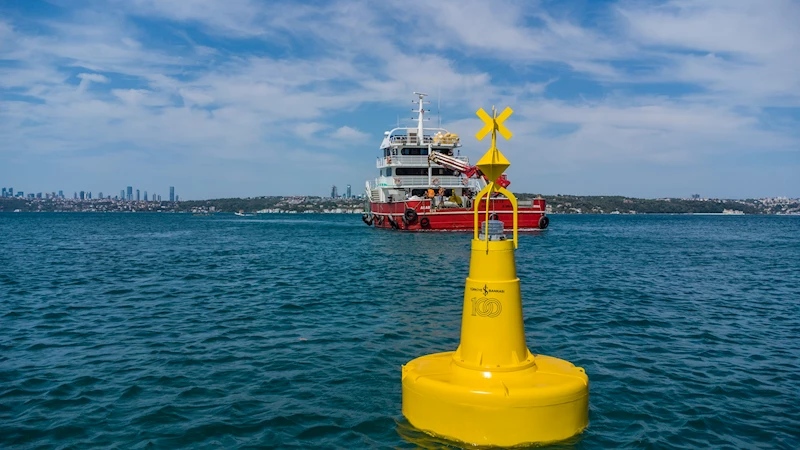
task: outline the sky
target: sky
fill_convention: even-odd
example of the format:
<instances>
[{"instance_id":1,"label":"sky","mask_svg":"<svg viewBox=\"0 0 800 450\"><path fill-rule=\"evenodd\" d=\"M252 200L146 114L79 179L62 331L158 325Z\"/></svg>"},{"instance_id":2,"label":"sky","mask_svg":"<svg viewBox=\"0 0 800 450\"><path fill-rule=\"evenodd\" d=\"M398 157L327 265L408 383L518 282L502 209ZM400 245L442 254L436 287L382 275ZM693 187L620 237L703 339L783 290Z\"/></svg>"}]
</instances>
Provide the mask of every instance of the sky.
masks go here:
<instances>
[{"instance_id":1,"label":"sky","mask_svg":"<svg viewBox=\"0 0 800 450\"><path fill-rule=\"evenodd\" d=\"M800 196L800 0L599 1L463 0L310 1L202 0L1 0L0 5L0 185L27 192L90 191L116 195L127 186L167 196L170 185L184 199L286 195L329 195L332 185L363 194L365 181L379 175L375 163L383 133L398 124L412 125L414 90L429 93L431 126L441 125L462 137L462 153L476 162L490 144L474 137L482 126L474 111L509 106L515 113L504 123L514 136L497 144L512 163L508 171L512 191L547 194L620 195L651 198L700 196L720 198Z\"/></svg>"}]
</instances>

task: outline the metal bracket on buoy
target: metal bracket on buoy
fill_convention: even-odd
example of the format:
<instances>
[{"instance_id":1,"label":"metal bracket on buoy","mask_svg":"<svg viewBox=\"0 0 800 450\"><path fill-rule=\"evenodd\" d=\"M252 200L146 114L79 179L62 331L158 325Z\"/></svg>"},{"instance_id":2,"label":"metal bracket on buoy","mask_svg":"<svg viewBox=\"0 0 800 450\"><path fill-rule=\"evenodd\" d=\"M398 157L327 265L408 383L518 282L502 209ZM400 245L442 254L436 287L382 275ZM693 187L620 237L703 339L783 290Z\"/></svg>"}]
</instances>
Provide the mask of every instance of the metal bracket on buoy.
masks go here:
<instances>
[{"instance_id":1,"label":"metal bracket on buoy","mask_svg":"<svg viewBox=\"0 0 800 450\"><path fill-rule=\"evenodd\" d=\"M507 141L513 134L502 124L514 111L508 107L498 116L496 109L492 106L492 116L489 116L481 107L476 113L486 124L476 135L477 140L481 140L491 131L491 147L475 165L488 177L489 183L477 194L474 209L474 238L478 239L479 218L478 209L481 200L485 195L486 199L485 217L484 221L489 221L489 206L492 192L498 192L506 196L512 205L513 215L513 235L514 247L518 248L518 203L516 197L509 191L495 182L511 164L499 150L496 145L498 130Z\"/></svg>"}]
</instances>

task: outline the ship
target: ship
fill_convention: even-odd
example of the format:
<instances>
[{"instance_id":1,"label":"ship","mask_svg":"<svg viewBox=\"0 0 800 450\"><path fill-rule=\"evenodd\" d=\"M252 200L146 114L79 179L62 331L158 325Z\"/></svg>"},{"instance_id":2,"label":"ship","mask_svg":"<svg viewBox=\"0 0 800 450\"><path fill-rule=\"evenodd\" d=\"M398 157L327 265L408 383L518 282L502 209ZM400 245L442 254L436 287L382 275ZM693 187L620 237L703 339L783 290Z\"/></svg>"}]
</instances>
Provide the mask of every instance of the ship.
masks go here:
<instances>
[{"instance_id":1,"label":"ship","mask_svg":"<svg viewBox=\"0 0 800 450\"><path fill-rule=\"evenodd\" d=\"M411 102L419 105L413 111L417 113L417 127L398 127L384 133L376 163L379 174L377 178L365 182L367 206L361 220L367 225L378 228L412 231L436 231L473 230L474 224L473 212L475 195L490 182L477 166L471 165L468 157L460 155L462 144L458 135L440 127L430 128L424 126L427 102L425 93L414 92L418 99ZM519 230L542 230L548 228L549 220L546 214L546 200L539 195L535 199L518 201ZM489 218L502 221L509 226L513 223L511 200L496 192L488 202ZM495 182L505 188L511 183L503 173ZM487 199L483 199L478 208L485 212Z\"/></svg>"}]
</instances>

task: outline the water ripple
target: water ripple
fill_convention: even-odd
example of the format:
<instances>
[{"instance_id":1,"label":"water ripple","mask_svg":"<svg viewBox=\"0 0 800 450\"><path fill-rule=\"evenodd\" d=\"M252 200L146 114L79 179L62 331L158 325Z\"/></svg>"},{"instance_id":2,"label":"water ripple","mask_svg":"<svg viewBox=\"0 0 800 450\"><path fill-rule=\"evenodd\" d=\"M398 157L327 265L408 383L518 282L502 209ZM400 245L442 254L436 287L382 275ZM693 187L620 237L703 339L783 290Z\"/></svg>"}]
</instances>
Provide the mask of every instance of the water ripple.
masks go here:
<instances>
[{"instance_id":1,"label":"water ripple","mask_svg":"<svg viewBox=\"0 0 800 450\"><path fill-rule=\"evenodd\" d=\"M457 448L451 443L414 430L400 414L400 366L417 355L454 349L458 344L463 280L468 270L469 236L462 233L401 234L367 229L356 216L277 216L234 221L233 216L193 217L182 215L0 214L0 447L44 448L280 447L313 448ZM523 293L528 344L534 352L565 358L585 368L591 379L590 428L584 433L552 448L674 447L679 448L800 448L800 268L799 219L786 217L554 216L548 232L523 234L517 258Z\"/></svg>"}]
</instances>

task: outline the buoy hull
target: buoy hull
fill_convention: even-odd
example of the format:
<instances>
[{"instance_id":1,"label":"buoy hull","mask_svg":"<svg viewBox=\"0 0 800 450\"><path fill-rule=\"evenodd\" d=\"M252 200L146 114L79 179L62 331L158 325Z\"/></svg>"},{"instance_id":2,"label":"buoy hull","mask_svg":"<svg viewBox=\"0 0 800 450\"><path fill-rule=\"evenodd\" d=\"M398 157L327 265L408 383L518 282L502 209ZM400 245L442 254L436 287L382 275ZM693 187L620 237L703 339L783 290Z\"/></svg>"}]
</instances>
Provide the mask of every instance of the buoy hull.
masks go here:
<instances>
[{"instance_id":1,"label":"buoy hull","mask_svg":"<svg viewBox=\"0 0 800 450\"><path fill-rule=\"evenodd\" d=\"M431 434L474 445L513 446L524 444L553 442L569 438L583 431L588 424L588 378L583 370L566 361L543 355L534 355L534 364L523 370L493 372L468 369L457 365L453 359L454 351L423 356L412 361L403 367L402 384L403 414L414 427Z\"/></svg>"}]
</instances>

